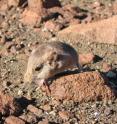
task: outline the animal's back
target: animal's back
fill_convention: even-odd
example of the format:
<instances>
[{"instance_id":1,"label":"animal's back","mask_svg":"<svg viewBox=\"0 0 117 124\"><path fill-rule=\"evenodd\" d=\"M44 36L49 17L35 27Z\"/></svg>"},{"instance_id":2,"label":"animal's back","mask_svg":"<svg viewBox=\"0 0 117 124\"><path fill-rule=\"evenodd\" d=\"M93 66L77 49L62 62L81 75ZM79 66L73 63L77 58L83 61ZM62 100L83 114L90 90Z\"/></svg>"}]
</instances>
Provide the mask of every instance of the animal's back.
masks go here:
<instances>
[{"instance_id":1,"label":"animal's back","mask_svg":"<svg viewBox=\"0 0 117 124\"><path fill-rule=\"evenodd\" d=\"M29 75L29 72L31 72L30 76L31 75L33 74L33 70L38 66L41 66L42 64L43 70L38 77L42 77L49 78L50 76L54 76L54 75L63 71L67 69L72 68L75 66L77 66L78 62L78 57L77 53L73 47L65 43L59 42L52 42L48 43L44 43L40 45L35 49L34 49L29 58L28 63L26 75ZM43 72L47 71L43 69L45 69L45 67L47 67L49 68L46 68L48 73L48 74Z\"/></svg>"},{"instance_id":2,"label":"animal's back","mask_svg":"<svg viewBox=\"0 0 117 124\"><path fill-rule=\"evenodd\" d=\"M42 58L46 58L48 56L49 58L50 53L56 52L58 54L67 54L71 55L74 59L74 61L78 61L78 55L75 49L71 46L65 43L61 42L51 42L47 43L44 43L40 45L34 50L33 55L33 56L37 56Z\"/></svg>"}]
</instances>

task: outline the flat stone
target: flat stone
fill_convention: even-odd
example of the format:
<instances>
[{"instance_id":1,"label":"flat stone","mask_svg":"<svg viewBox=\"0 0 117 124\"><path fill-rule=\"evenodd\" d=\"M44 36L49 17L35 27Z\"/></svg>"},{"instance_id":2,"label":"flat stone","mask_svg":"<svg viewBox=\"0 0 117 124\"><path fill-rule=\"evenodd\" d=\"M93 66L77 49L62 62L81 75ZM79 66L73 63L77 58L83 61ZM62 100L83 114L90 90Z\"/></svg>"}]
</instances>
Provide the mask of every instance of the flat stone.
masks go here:
<instances>
[{"instance_id":1,"label":"flat stone","mask_svg":"<svg viewBox=\"0 0 117 124\"><path fill-rule=\"evenodd\" d=\"M85 41L86 43L91 42L104 43L113 44L117 45L117 23L116 19L117 21L117 16L113 16L113 17L107 19L103 19L103 20L91 23L85 24L80 24L72 25L67 28L63 30L58 32L58 38L62 40L71 41L76 43L79 42L83 42Z\"/></svg>"}]
</instances>

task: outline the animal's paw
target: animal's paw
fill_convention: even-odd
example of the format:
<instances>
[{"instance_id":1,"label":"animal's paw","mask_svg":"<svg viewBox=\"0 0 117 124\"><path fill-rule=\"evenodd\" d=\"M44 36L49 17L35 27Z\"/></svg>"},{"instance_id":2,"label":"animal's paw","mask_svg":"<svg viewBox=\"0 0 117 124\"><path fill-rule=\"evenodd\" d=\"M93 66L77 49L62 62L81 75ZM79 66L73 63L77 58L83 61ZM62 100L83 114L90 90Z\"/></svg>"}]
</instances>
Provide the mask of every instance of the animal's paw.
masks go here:
<instances>
[{"instance_id":1,"label":"animal's paw","mask_svg":"<svg viewBox=\"0 0 117 124\"><path fill-rule=\"evenodd\" d=\"M40 89L40 88L48 94L46 95L50 95L51 93L51 91L49 87L48 83L46 79L40 79L36 80L36 82L37 86L38 84L38 88L36 90Z\"/></svg>"}]
</instances>

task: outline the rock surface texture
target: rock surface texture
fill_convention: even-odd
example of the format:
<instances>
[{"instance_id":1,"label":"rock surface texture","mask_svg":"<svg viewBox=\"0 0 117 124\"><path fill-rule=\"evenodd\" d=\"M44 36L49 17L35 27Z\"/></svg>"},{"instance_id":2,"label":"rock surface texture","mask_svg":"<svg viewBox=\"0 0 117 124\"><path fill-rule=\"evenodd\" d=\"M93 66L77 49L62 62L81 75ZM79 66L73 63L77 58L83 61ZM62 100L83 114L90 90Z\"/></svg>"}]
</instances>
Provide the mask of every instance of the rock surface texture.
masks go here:
<instances>
[{"instance_id":1,"label":"rock surface texture","mask_svg":"<svg viewBox=\"0 0 117 124\"><path fill-rule=\"evenodd\" d=\"M93 71L95 72L86 72L78 74L66 76L60 78L53 82L51 86L50 85L51 93L52 97L53 97L58 100L64 100L62 99L72 100L78 102L90 101L97 100L112 99L114 95L114 94L111 90L106 84L106 83L103 78L100 74L100 73Z\"/></svg>"},{"instance_id":2,"label":"rock surface texture","mask_svg":"<svg viewBox=\"0 0 117 124\"><path fill-rule=\"evenodd\" d=\"M117 44L117 16L113 16L112 18L106 19L99 21L87 24L80 24L72 25L69 27L63 30L58 33L58 37L61 39L77 42L81 42L85 41L92 42L107 43L112 44Z\"/></svg>"}]
</instances>

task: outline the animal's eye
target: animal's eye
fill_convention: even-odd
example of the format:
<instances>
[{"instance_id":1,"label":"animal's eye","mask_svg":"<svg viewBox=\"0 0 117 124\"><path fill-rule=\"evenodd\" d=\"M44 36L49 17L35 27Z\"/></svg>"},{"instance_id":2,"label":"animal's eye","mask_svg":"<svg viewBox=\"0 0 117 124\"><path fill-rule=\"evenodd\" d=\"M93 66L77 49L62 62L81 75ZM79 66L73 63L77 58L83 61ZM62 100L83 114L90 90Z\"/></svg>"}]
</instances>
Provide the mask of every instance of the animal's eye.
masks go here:
<instances>
[{"instance_id":1,"label":"animal's eye","mask_svg":"<svg viewBox=\"0 0 117 124\"><path fill-rule=\"evenodd\" d=\"M37 65L35 69L35 71L40 71L43 67L43 65Z\"/></svg>"}]
</instances>

